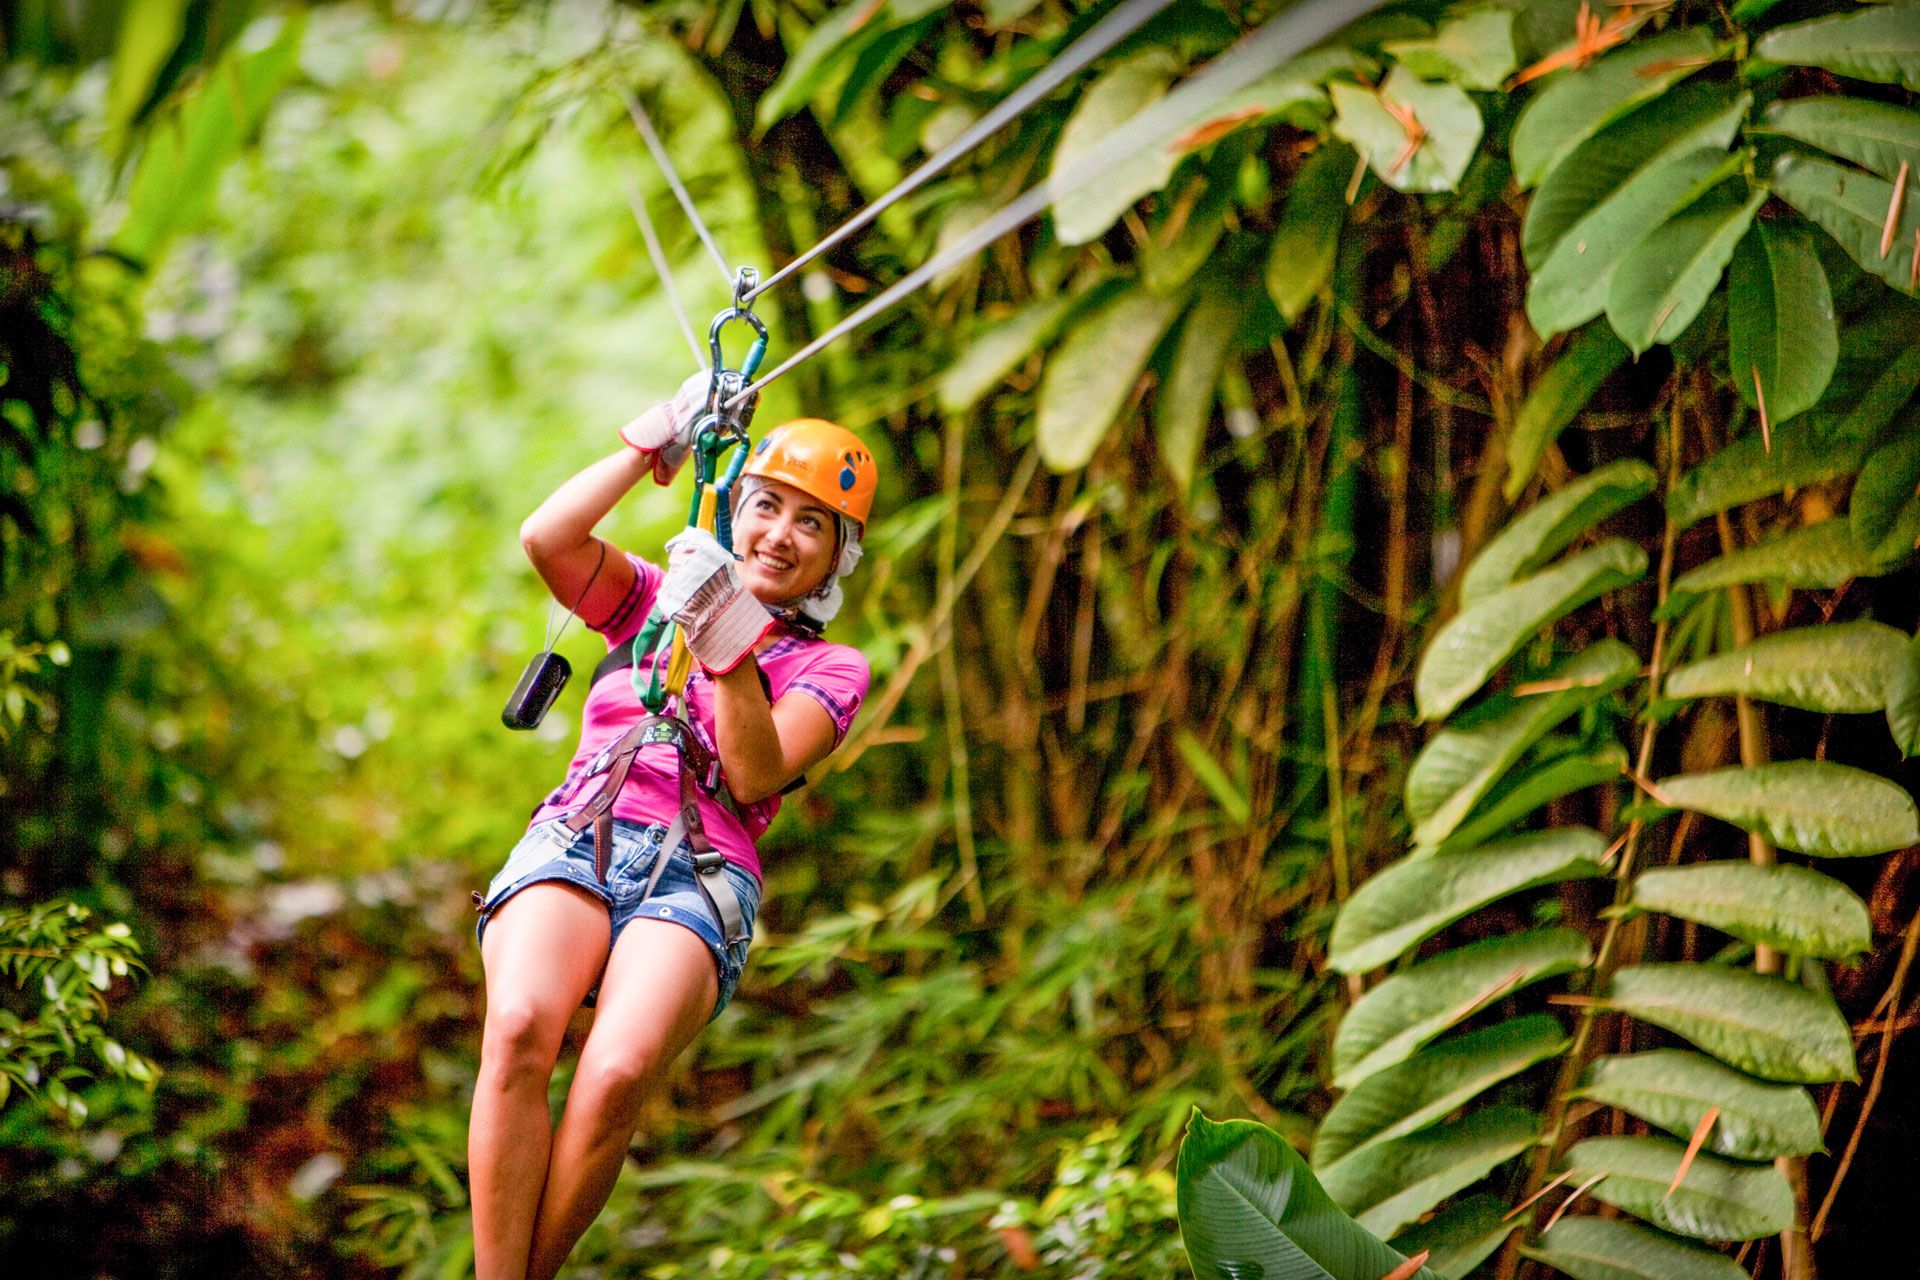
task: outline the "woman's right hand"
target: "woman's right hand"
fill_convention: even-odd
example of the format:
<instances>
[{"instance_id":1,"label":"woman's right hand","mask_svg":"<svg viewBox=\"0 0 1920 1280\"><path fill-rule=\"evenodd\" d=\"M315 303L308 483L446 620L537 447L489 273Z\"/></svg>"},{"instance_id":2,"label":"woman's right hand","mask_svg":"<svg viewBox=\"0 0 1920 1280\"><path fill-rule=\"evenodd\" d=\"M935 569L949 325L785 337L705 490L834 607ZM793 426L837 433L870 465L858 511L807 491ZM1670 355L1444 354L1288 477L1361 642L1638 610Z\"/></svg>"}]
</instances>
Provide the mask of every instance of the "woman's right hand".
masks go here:
<instances>
[{"instance_id":1,"label":"woman's right hand","mask_svg":"<svg viewBox=\"0 0 1920 1280\"><path fill-rule=\"evenodd\" d=\"M628 446L652 456L654 480L661 485L670 484L689 456L695 440L695 430L707 407L711 381L711 372L702 368L686 379L671 400L656 405L625 425L619 433Z\"/></svg>"}]
</instances>

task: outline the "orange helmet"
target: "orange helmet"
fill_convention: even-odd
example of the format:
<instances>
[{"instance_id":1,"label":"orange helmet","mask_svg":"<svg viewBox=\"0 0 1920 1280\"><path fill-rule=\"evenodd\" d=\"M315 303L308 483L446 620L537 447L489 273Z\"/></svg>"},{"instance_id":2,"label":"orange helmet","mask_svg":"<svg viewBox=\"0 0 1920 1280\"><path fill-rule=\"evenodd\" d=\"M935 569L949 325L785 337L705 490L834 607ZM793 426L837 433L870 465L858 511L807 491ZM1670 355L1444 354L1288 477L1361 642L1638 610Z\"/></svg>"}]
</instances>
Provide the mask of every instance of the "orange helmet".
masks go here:
<instances>
[{"instance_id":1,"label":"orange helmet","mask_svg":"<svg viewBox=\"0 0 1920 1280\"><path fill-rule=\"evenodd\" d=\"M871 453L856 434L835 423L817 418L802 418L783 423L767 434L755 448L742 474L787 483L858 523L863 530L868 520L879 473Z\"/></svg>"}]
</instances>

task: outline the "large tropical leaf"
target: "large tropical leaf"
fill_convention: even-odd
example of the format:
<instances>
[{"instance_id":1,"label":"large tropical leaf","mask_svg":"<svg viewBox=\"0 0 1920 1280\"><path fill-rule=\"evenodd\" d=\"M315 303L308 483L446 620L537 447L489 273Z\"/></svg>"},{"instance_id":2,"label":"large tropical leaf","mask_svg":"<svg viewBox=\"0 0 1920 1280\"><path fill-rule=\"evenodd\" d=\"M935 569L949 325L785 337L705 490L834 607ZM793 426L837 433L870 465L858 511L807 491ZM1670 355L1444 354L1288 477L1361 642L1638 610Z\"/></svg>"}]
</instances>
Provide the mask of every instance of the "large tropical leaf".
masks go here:
<instances>
[{"instance_id":1,"label":"large tropical leaf","mask_svg":"<svg viewBox=\"0 0 1920 1280\"><path fill-rule=\"evenodd\" d=\"M1607 1005L1675 1033L1738 1069L1767 1079L1803 1083L1857 1079L1850 1030L1829 997L1774 976L1704 964L1658 964L1625 967L1614 974L1606 995Z\"/></svg>"},{"instance_id":2,"label":"large tropical leaf","mask_svg":"<svg viewBox=\"0 0 1920 1280\"><path fill-rule=\"evenodd\" d=\"M1756 222L1735 253L1729 270L1729 363L1736 391L1752 406L1765 408L1772 423L1783 423L1817 404L1829 383L1838 359L1839 343L1828 279L1808 236L1794 223Z\"/></svg>"},{"instance_id":3,"label":"large tropical leaf","mask_svg":"<svg viewBox=\"0 0 1920 1280\"><path fill-rule=\"evenodd\" d=\"M1079 321L1049 361L1039 395L1035 435L1043 462L1056 471L1071 471L1087 464L1117 419L1155 346L1184 305L1184 296L1167 297L1134 287Z\"/></svg>"},{"instance_id":4,"label":"large tropical leaf","mask_svg":"<svg viewBox=\"0 0 1920 1280\"><path fill-rule=\"evenodd\" d=\"M1366 993L1345 1016L1336 1035L1333 1049L1334 1087L1349 1090L1377 1072L1407 1059L1425 1044L1488 1005L1533 982L1587 966L1593 957L1585 937L1570 928L1550 928L1491 938L1446 953L1394 975Z\"/></svg>"},{"instance_id":5,"label":"large tropical leaf","mask_svg":"<svg viewBox=\"0 0 1920 1280\"><path fill-rule=\"evenodd\" d=\"M1752 100L1749 94L1736 95L1730 86L1710 80L1686 83L1590 137L1548 175L1527 206L1522 225L1522 252L1529 270L1538 270L1567 232L1642 171L1701 148L1723 153L1736 135Z\"/></svg>"},{"instance_id":6,"label":"large tropical leaf","mask_svg":"<svg viewBox=\"0 0 1920 1280\"><path fill-rule=\"evenodd\" d=\"M1312 1156L1315 1167L1324 1169L1365 1147L1402 1137L1433 1124L1502 1081L1561 1052L1568 1042L1562 1025L1550 1015L1533 1013L1436 1042L1402 1062L1369 1077L1344 1095L1329 1110L1316 1135Z\"/></svg>"},{"instance_id":7,"label":"large tropical leaf","mask_svg":"<svg viewBox=\"0 0 1920 1280\"><path fill-rule=\"evenodd\" d=\"M1178 490L1184 495L1191 487L1225 363L1233 351L1237 328L1246 303L1244 294L1216 280L1202 285L1198 300L1182 324L1169 374L1155 402L1155 429L1161 455Z\"/></svg>"},{"instance_id":8,"label":"large tropical leaf","mask_svg":"<svg viewBox=\"0 0 1920 1280\"><path fill-rule=\"evenodd\" d=\"M1821 857L1847 857L1880 854L1920 843L1920 812L1906 789L1877 775L1829 761L1797 760L1754 766L1725 768L1661 779L1654 791L1661 802L1714 816L1761 835L1779 847Z\"/></svg>"},{"instance_id":9,"label":"large tropical leaf","mask_svg":"<svg viewBox=\"0 0 1920 1280\"><path fill-rule=\"evenodd\" d=\"M1499 90L1516 68L1517 56L1513 39L1514 14L1491 7L1470 9L1441 21L1431 36L1384 42L1382 50L1419 77L1431 80L1444 80L1469 90L1491 92Z\"/></svg>"},{"instance_id":10,"label":"large tropical leaf","mask_svg":"<svg viewBox=\"0 0 1920 1280\"><path fill-rule=\"evenodd\" d=\"M1423 81L1402 64L1394 67L1378 90L1338 81L1329 87L1335 107L1334 131L1363 155L1380 179L1400 191L1435 193L1454 190L1475 154L1484 127L1477 107L1464 91L1453 84ZM1411 134L1395 112L1410 114L1418 131Z\"/></svg>"},{"instance_id":11,"label":"large tropical leaf","mask_svg":"<svg viewBox=\"0 0 1920 1280\"><path fill-rule=\"evenodd\" d=\"M1903 514L1920 488L1920 418L1910 416L1906 427L1868 457L1853 488L1849 504L1849 519L1854 542L1859 546L1879 550L1901 525Z\"/></svg>"},{"instance_id":12,"label":"large tropical leaf","mask_svg":"<svg viewBox=\"0 0 1920 1280\"><path fill-rule=\"evenodd\" d=\"M1359 973L1385 965L1465 915L1516 892L1573 879L1596 878L1607 874L1601 862L1608 844L1601 835L1583 827L1566 827L1522 834L1480 848L1402 861L1367 880L1340 911L1330 939L1328 965L1340 973Z\"/></svg>"},{"instance_id":13,"label":"large tropical leaf","mask_svg":"<svg viewBox=\"0 0 1920 1280\"><path fill-rule=\"evenodd\" d=\"M785 61L780 75L761 97L756 107L756 123L761 132L807 105L826 86L841 65L884 36L892 22L872 0L848 0L807 31Z\"/></svg>"},{"instance_id":14,"label":"large tropical leaf","mask_svg":"<svg viewBox=\"0 0 1920 1280\"><path fill-rule=\"evenodd\" d=\"M1577 1280L1748 1280L1748 1273L1727 1256L1623 1220L1588 1217L1565 1217L1543 1234L1537 1247L1522 1246L1522 1253Z\"/></svg>"},{"instance_id":15,"label":"large tropical leaf","mask_svg":"<svg viewBox=\"0 0 1920 1280\"><path fill-rule=\"evenodd\" d=\"M1521 755L1560 723L1632 681L1640 670L1636 655L1621 642L1609 639L1560 660L1541 674L1538 683L1548 691L1497 701L1475 710L1431 739L1410 768L1405 791L1408 810L1418 825L1414 836L1418 847L1429 848L1448 838Z\"/></svg>"},{"instance_id":16,"label":"large tropical leaf","mask_svg":"<svg viewBox=\"0 0 1920 1280\"><path fill-rule=\"evenodd\" d=\"M1685 527L1718 512L1801 485L1808 485L1854 472L1866 457L1867 441L1842 429L1845 425L1822 413L1799 417L1773 429L1769 438L1756 429L1724 446L1688 472L1668 492L1667 509L1677 526Z\"/></svg>"},{"instance_id":17,"label":"large tropical leaf","mask_svg":"<svg viewBox=\"0 0 1920 1280\"><path fill-rule=\"evenodd\" d=\"M1891 733L1903 755L1909 757L1920 755L1920 635L1907 644L1901 658L1890 671L1887 692L1887 716Z\"/></svg>"},{"instance_id":18,"label":"large tropical leaf","mask_svg":"<svg viewBox=\"0 0 1920 1280\"><path fill-rule=\"evenodd\" d=\"M1267 291L1284 318L1291 324L1323 289L1331 275L1346 211L1343 191L1357 161L1353 152L1343 145L1330 143L1321 146L1300 165L1281 211L1274 234L1265 273Z\"/></svg>"},{"instance_id":19,"label":"large tropical leaf","mask_svg":"<svg viewBox=\"0 0 1920 1280\"><path fill-rule=\"evenodd\" d=\"M1177 1163L1177 1211L1182 1235L1196 1280L1379 1280L1403 1265L1406 1259L1359 1226L1330 1200L1300 1155L1268 1128L1245 1119L1214 1123L1196 1110L1190 1120ZM1431 1270L1422 1267L1410 1280L1441 1280Z\"/></svg>"},{"instance_id":20,"label":"large tropical leaf","mask_svg":"<svg viewBox=\"0 0 1920 1280\"><path fill-rule=\"evenodd\" d=\"M1507 525L1475 558L1461 578L1460 599L1463 608L1539 569L1581 535L1622 508L1652 492L1658 479L1651 467L1635 459L1623 459L1597 469L1542 499ZM1618 352L1617 342L1609 344Z\"/></svg>"},{"instance_id":21,"label":"large tropical leaf","mask_svg":"<svg viewBox=\"0 0 1920 1280\"><path fill-rule=\"evenodd\" d=\"M1517 415L1507 442L1508 473L1504 488L1508 501L1515 501L1531 479L1545 453L1613 371L1625 360L1628 352L1608 324L1598 322L1579 331L1528 394ZM1463 600L1485 588L1475 584L1472 568L1462 586ZM1487 558L1484 550L1474 567Z\"/></svg>"},{"instance_id":22,"label":"large tropical leaf","mask_svg":"<svg viewBox=\"0 0 1920 1280\"><path fill-rule=\"evenodd\" d=\"M1434 720L1447 716L1484 685L1488 678L1519 648L1543 628L1600 595L1638 580L1647 571L1647 554L1634 543L1612 538L1474 601L1441 628L1422 657L1416 676L1415 694L1421 720Z\"/></svg>"},{"instance_id":23,"label":"large tropical leaf","mask_svg":"<svg viewBox=\"0 0 1920 1280\"><path fill-rule=\"evenodd\" d=\"M1793 865L1762 866L1743 861L1713 861L1685 866L1647 869L1634 882L1628 905L1639 910L1658 912L1703 924L1742 939L1792 953L1837 959L1869 950L1872 930L1865 904L1848 887L1810 868Z\"/></svg>"},{"instance_id":24,"label":"large tropical leaf","mask_svg":"<svg viewBox=\"0 0 1920 1280\"><path fill-rule=\"evenodd\" d=\"M1631 250L1613 273L1606 301L1608 320L1636 356L1655 344L1673 342L1692 323L1714 291L1767 193L1763 190L1748 191L1742 200L1723 187L1680 213Z\"/></svg>"},{"instance_id":25,"label":"large tropical leaf","mask_svg":"<svg viewBox=\"0 0 1920 1280\"><path fill-rule=\"evenodd\" d=\"M1859 577L1874 576L1896 566L1855 545L1847 519L1829 519L1727 554L1696 567L1675 581L1666 609L1671 613L1678 610L1687 595L1740 584L1761 583L1800 589L1831 589Z\"/></svg>"},{"instance_id":26,"label":"large tropical leaf","mask_svg":"<svg viewBox=\"0 0 1920 1280\"><path fill-rule=\"evenodd\" d=\"M1463 1280L1524 1223L1508 1215L1506 1204L1495 1195L1483 1193L1456 1199L1426 1221L1409 1228L1392 1239L1392 1246L1411 1257L1428 1253L1428 1267L1446 1280Z\"/></svg>"},{"instance_id":27,"label":"large tropical leaf","mask_svg":"<svg viewBox=\"0 0 1920 1280\"><path fill-rule=\"evenodd\" d=\"M1586 67L1557 77L1527 105L1515 125L1511 145L1515 177L1523 191L1539 183L1559 161L1589 137L1636 106L1660 95L1671 85L1711 62L1715 50L1712 35L1705 26L1691 26L1647 40L1636 42Z\"/></svg>"},{"instance_id":28,"label":"large tropical leaf","mask_svg":"<svg viewBox=\"0 0 1920 1280\"><path fill-rule=\"evenodd\" d=\"M1783 1232L1794 1224L1794 1197L1784 1177L1774 1166L1739 1164L1704 1152L1697 1155L1677 1186L1672 1185L1686 1154L1684 1145L1654 1137L1598 1137L1575 1144L1566 1158L1577 1182L1605 1174L1590 1192L1594 1197L1677 1234L1711 1240L1752 1239Z\"/></svg>"},{"instance_id":29,"label":"large tropical leaf","mask_svg":"<svg viewBox=\"0 0 1920 1280\"><path fill-rule=\"evenodd\" d=\"M1407 809L1418 825L1414 837L1418 847L1432 847L1447 839L1516 760L1557 725L1635 679L1640 667L1636 656L1623 643L1609 638L1562 659L1540 674L1539 682L1548 691L1494 701L1469 713L1431 739L1410 768L1406 786Z\"/></svg>"},{"instance_id":30,"label":"large tropical leaf","mask_svg":"<svg viewBox=\"0 0 1920 1280\"><path fill-rule=\"evenodd\" d=\"M1675 215L1737 171L1739 160L1719 149L1703 148L1670 157L1663 156L1637 172L1565 233L1529 281L1526 305L1529 318L1542 338L1577 327L1604 312L1615 269L1627 255Z\"/></svg>"},{"instance_id":31,"label":"large tropical leaf","mask_svg":"<svg viewBox=\"0 0 1920 1280\"><path fill-rule=\"evenodd\" d=\"M149 263L172 238L191 229L205 217L220 190L220 175L259 127L276 94L296 70L306 20L297 13L267 15L256 20L230 46L196 86L180 95L177 107L151 125L128 189L126 216L112 239L114 251L136 262Z\"/></svg>"},{"instance_id":32,"label":"large tropical leaf","mask_svg":"<svg viewBox=\"0 0 1920 1280\"><path fill-rule=\"evenodd\" d=\"M1881 711L1886 704L1885 681L1906 641L1905 634L1882 623L1862 620L1792 629L1766 636L1741 648L1679 667L1668 676L1661 693L1676 698L1740 695L1817 712L1862 713Z\"/></svg>"},{"instance_id":33,"label":"large tropical leaf","mask_svg":"<svg viewBox=\"0 0 1920 1280\"><path fill-rule=\"evenodd\" d=\"M1465 1117L1361 1149L1319 1172L1322 1183L1335 1202L1352 1214L1362 1227L1381 1236L1390 1236L1455 1192L1479 1180L1498 1165L1524 1151L1537 1140L1542 1122L1535 1113L1513 1106L1494 1106L1468 1113Z\"/></svg>"},{"instance_id":34,"label":"large tropical leaf","mask_svg":"<svg viewBox=\"0 0 1920 1280\"><path fill-rule=\"evenodd\" d=\"M1754 43L1755 57L1778 63L1819 67L1855 78L1920 89L1920 23L1905 5L1889 4L1775 28Z\"/></svg>"},{"instance_id":35,"label":"large tropical leaf","mask_svg":"<svg viewBox=\"0 0 1920 1280\"><path fill-rule=\"evenodd\" d=\"M1686 1141L1692 1137L1710 1109L1718 1112L1701 1148L1741 1160L1762 1160L1815 1153L1823 1149L1819 1118L1810 1094L1802 1086L1759 1081L1704 1055L1687 1050L1665 1049L1597 1059L1591 1064L1575 1095L1621 1109Z\"/></svg>"},{"instance_id":36,"label":"large tropical leaf","mask_svg":"<svg viewBox=\"0 0 1920 1280\"><path fill-rule=\"evenodd\" d=\"M1109 67L1084 91L1067 123L1053 155L1051 173L1057 179L1116 128L1166 94L1175 70L1174 54L1165 48L1150 47ZM1064 244L1083 244L1099 237L1144 193L1164 187L1180 157L1162 147L1148 152L1154 163L1140 174L1138 182L1121 183L1095 182L1062 191L1054 200L1055 232Z\"/></svg>"},{"instance_id":37,"label":"large tropical leaf","mask_svg":"<svg viewBox=\"0 0 1920 1280\"><path fill-rule=\"evenodd\" d=\"M1436 847L1416 846L1414 856L1435 852L1443 853L1474 847L1551 802L1587 788L1611 782L1620 784L1629 770L1626 750L1615 742L1594 748L1549 756L1505 778L1471 811L1471 815Z\"/></svg>"},{"instance_id":38,"label":"large tropical leaf","mask_svg":"<svg viewBox=\"0 0 1920 1280\"><path fill-rule=\"evenodd\" d=\"M1771 184L1778 195L1827 231L1862 268L1881 277L1894 288L1912 294L1916 232L1920 232L1920 199L1906 198L1888 253L1881 256L1880 247L1892 199L1891 182L1805 153L1791 151L1779 157L1774 166Z\"/></svg>"},{"instance_id":39,"label":"large tropical leaf","mask_svg":"<svg viewBox=\"0 0 1920 1280\"><path fill-rule=\"evenodd\" d=\"M1896 178L1903 163L1912 171L1920 171L1920 113L1908 108L1866 99L1831 94L1774 103L1765 114L1767 130L1816 146L1870 170L1890 182Z\"/></svg>"}]
</instances>

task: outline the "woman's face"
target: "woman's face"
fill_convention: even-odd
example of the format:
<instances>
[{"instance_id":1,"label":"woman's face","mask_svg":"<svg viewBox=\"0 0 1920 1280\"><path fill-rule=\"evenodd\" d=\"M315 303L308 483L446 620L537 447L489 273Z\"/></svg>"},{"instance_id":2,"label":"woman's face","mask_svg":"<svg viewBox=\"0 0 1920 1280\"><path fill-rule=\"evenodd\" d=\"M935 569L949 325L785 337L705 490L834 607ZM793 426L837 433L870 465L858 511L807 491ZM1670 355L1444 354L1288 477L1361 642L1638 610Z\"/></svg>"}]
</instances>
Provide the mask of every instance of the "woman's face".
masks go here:
<instances>
[{"instance_id":1,"label":"woman's face","mask_svg":"<svg viewBox=\"0 0 1920 1280\"><path fill-rule=\"evenodd\" d=\"M780 482L767 482L753 491L743 502L733 521L733 544L742 561L737 569L744 585L762 603L782 603L816 589L828 576L837 551L835 514L824 504L795 488Z\"/></svg>"}]
</instances>

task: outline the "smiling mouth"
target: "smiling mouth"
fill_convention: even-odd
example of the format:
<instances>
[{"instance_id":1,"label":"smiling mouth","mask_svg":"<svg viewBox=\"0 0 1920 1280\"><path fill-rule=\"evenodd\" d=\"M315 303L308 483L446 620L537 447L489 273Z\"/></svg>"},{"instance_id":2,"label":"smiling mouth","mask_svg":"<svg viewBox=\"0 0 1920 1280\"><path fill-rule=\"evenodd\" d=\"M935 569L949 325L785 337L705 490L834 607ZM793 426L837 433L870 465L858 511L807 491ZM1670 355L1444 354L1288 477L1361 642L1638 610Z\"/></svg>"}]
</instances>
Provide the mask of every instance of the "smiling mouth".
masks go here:
<instances>
[{"instance_id":1,"label":"smiling mouth","mask_svg":"<svg viewBox=\"0 0 1920 1280\"><path fill-rule=\"evenodd\" d=\"M784 573L791 570L796 566L792 563L763 553L755 552L754 561L770 573Z\"/></svg>"}]
</instances>

